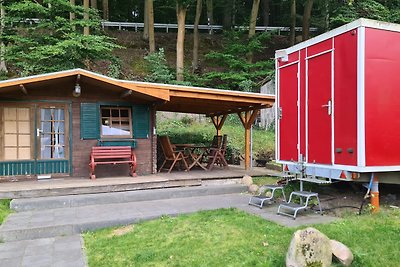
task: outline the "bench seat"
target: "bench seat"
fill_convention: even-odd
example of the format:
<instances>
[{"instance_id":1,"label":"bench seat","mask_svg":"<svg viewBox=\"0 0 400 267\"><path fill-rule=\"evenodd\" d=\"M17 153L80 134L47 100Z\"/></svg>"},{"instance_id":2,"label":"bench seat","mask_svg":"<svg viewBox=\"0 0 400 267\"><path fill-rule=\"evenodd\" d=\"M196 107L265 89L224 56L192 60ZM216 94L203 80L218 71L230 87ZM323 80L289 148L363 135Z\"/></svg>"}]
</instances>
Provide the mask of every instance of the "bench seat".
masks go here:
<instances>
[{"instance_id":1,"label":"bench seat","mask_svg":"<svg viewBox=\"0 0 400 267\"><path fill-rule=\"evenodd\" d=\"M131 147L129 146L96 146L92 148L90 156L90 161L89 165L90 169L90 179L96 179L95 172L95 167L98 165L104 165L129 164L130 168L129 175L136 177L136 156Z\"/></svg>"}]
</instances>

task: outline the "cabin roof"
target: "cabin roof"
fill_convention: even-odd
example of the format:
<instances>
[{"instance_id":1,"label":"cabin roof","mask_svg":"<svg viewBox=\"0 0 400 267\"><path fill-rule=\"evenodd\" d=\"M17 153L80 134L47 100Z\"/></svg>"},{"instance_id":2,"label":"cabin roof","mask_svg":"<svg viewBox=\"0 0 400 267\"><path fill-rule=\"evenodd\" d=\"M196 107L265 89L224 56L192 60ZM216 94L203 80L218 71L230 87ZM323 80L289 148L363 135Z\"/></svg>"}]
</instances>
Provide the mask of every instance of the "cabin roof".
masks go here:
<instances>
[{"instance_id":1,"label":"cabin roof","mask_svg":"<svg viewBox=\"0 0 400 267\"><path fill-rule=\"evenodd\" d=\"M272 106L275 101L275 96L266 94L242 92L236 91L197 87L153 83L123 80L113 78L82 69L72 69L63 71L1 81L0 82L0 96L14 90L20 90L26 93L39 87L52 85L56 88L61 85L70 86L72 91L77 82L82 82L91 86L95 86L101 90L107 89L117 91L121 93L121 98L129 101L129 96L138 97L150 102L154 102L157 110L165 111L203 114L211 116L227 114L250 110L266 108Z\"/></svg>"}]
</instances>

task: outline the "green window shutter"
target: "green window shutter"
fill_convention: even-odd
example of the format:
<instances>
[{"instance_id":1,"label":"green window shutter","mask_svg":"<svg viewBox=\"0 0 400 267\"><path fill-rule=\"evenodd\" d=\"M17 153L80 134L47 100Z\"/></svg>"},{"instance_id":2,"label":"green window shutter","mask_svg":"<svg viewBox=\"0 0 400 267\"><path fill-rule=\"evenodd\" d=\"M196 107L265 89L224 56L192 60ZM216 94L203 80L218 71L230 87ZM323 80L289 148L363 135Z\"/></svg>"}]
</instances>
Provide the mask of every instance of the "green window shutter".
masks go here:
<instances>
[{"instance_id":1,"label":"green window shutter","mask_svg":"<svg viewBox=\"0 0 400 267\"><path fill-rule=\"evenodd\" d=\"M81 135L81 139L99 139L100 135L100 122L99 105L96 103L81 103L80 124Z\"/></svg>"},{"instance_id":2,"label":"green window shutter","mask_svg":"<svg viewBox=\"0 0 400 267\"><path fill-rule=\"evenodd\" d=\"M133 126L134 138L149 138L150 117L150 110L149 106L145 105L135 105L133 108Z\"/></svg>"}]
</instances>

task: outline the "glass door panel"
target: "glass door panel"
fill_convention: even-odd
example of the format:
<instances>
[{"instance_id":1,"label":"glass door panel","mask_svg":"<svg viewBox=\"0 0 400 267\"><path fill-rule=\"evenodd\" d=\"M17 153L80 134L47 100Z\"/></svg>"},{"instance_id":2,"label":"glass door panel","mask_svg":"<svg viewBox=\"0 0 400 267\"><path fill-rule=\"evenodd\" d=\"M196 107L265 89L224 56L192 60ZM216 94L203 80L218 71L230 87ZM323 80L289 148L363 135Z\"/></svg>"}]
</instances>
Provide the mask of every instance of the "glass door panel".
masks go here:
<instances>
[{"instance_id":1,"label":"glass door panel","mask_svg":"<svg viewBox=\"0 0 400 267\"><path fill-rule=\"evenodd\" d=\"M40 127L38 131L39 135L40 145L40 159L66 159L65 146L66 142L65 141L65 114L63 108L40 108L40 120L39 125Z\"/></svg>"}]
</instances>

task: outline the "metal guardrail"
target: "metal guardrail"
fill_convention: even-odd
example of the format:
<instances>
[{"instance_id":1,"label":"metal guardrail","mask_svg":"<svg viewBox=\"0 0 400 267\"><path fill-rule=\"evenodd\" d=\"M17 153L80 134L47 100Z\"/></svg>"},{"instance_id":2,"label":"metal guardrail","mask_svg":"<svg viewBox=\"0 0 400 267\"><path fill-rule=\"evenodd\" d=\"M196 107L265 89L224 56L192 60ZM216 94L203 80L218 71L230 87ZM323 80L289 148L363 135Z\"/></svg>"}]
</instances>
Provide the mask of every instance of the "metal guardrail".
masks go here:
<instances>
[{"instance_id":1,"label":"metal guardrail","mask_svg":"<svg viewBox=\"0 0 400 267\"><path fill-rule=\"evenodd\" d=\"M139 28L144 28L144 23L128 22L122 22L102 21L101 24L103 29L106 27L117 28L121 30L125 28L134 28L135 31L138 31ZM274 31L279 33L282 32L289 32L291 27L273 27L257 26L255 31L267 31L269 32ZM155 23L153 28L161 29L165 29L168 34L170 29L177 29L179 25L175 24L169 24ZM218 30L222 30L224 26L220 25L198 25L199 30L205 30L209 31ZM194 29L194 25L190 24L186 24L185 27L187 29ZM234 28L245 30L249 27L237 26ZM295 30L299 32L302 32L302 27L296 27ZM319 29L315 28L310 28L310 32L315 32Z\"/></svg>"},{"instance_id":2,"label":"metal guardrail","mask_svg":"<svg viewBox=\"0 0 400 267\"><path fill-rule=\"evenodd\" d=\"M144 23L132 22L122 22L102 21L101 24L102 28L108 27L117 28L121 30L125 28L134 28L135 31L138 31L139 28L144 28ZM291 27L278 27L260 26L256 26L256 31L278 32L279 35L282 32L289 32ZM179 25L175 24L171 24L155 23L153 28L161 29L165 29L168 34L170 29L177 29ZM210 32L214 30L223 30L223 25L199 25L198 28L200 30L206 30ZM25 22L30 24L39 22L39 19L35 18L25 19ZM189 29L193 30L195 25L190 24L186 24L184 29ZM249 28L245 26L235 26L235 29L246 30ZM316 32L318 29L314 27L310 27L310 32ZM295 31L300 32L302 31L302 27L295 27Z\"/></svg>"}]
</instances>

